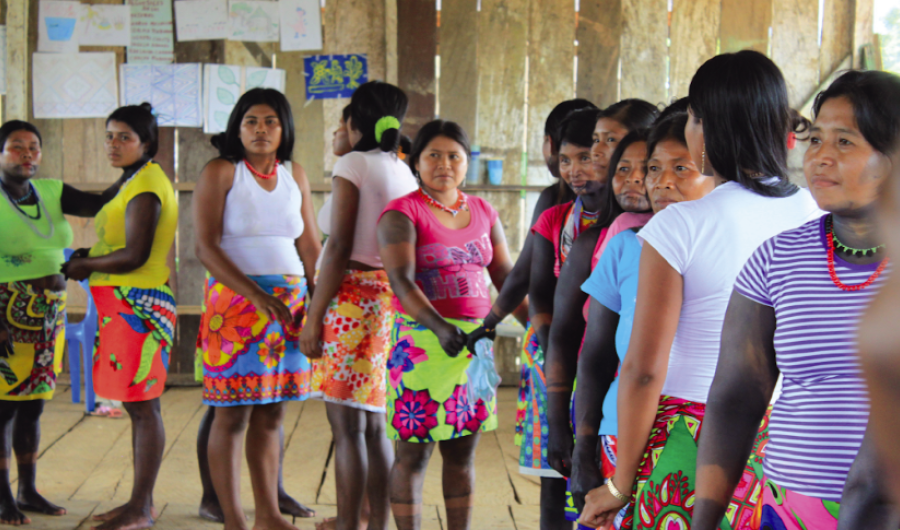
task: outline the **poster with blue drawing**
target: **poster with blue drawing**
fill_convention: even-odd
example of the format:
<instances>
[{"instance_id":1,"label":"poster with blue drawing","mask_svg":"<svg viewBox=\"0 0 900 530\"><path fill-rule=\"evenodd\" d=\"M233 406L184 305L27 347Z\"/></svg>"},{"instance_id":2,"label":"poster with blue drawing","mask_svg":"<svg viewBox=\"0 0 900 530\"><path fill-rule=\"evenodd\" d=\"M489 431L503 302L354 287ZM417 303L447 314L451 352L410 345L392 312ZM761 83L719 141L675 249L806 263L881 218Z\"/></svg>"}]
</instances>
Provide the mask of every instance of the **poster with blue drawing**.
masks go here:
<instances>
[{"instance_id":1,"label":"poster with blue drawing","mask_svg":"<svg viewBox=\"0 0 900 530\"><path fill-rule=\"evenodd\" d=\"M212 134L225 131L232 110L242 94L248 90L259 87L270 88L285 92L285 70L268 68L212 64L205 64L203 77L204 95L204 132Z\"/></svg>"},{"instance_id":2,"label":"poster with blue drawing","mask_svg":"<svg viewBox=\"0 0 900 530\"><path fill-rule=\"evenodd\" d=\"M306 82L306 99L323 99L346 98L350 97L357 87L368 81L367 55L363 54L349 54L347 55L317 55L304 58L304 74Z\"/></svg>"},{"instance_id":3,"label":"poster with blue drawing","mask_svg":"<svg viewBox=\"0 0 900 530\"><path fill-rule=\"evenodd\" d=\"M120 64L120 99L122 105L135 105L146 101L152 104L156 113L159 126L203 127L202 110L202 65L198 63L186 63L184 64L152 65L146 64Z\"/></svg>"},{"instance_id":4,"label":"poster with blue drawing","mask_svg":"<svg viewBox=\"0 0 900 530\"><path fill-rule=\"evenodd\" d=\"M279 0L280 10L281 42L280 46L281 51L299 51L322 50L321 6L318 0Z\"/></svg>"},{"instance_id":5,"label":"poster with blue drawing","mask_svg":"<svg viewBox=\"0 0 900 530\"><path fill-rule=\"evenodd\" d=\"M79 49L80 24L81 6L80 2L68 0L41 0L38 6L38 51L42 52L65 53L77 53Z\"/></svg>"}]
</instances>

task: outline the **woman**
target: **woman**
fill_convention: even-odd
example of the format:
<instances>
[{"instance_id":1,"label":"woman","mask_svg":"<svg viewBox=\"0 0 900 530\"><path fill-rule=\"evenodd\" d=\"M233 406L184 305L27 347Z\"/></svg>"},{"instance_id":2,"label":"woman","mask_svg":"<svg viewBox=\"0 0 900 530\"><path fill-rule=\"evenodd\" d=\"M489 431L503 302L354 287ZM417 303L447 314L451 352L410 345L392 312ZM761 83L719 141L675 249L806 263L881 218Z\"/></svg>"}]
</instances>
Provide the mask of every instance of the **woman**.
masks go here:
<instances>
[{"instance_id":1,"label":"woman","mask_svg":"<svg viewBox=\"0 0 900 530\"><path fill-rule=\"evenodd\" d=\"M122 402L132 421L134 460L134 483L130 500L124 505L94 518L105 522L98 529L143 528L152 525L154 516L152 496L165 442L159 398L164 389L176 318L174 297L168 283L170 272L166 259L174 242L179 209L170 180L159 165L152 161L158 149L158 131L156 119L149 104L117 108L107 119L105 148L112 166L123 170L121 190L99 212L96 219L98 242L88 253L78 250L62 268L67 277L79 281L90 277L91 293L97 308L100 325L94 353L93 380L97 396Z\"/></svg>"},{"instance_id":2,"label":"woman","mask_svg":"<svg viewBox=\"0 0 900 530\"><path fill-rule=\"evenodd\" d=\"M642 246L636 236L640 227L634 227L613 237L588 280L581 287L590 297L590 308L584 344L578 363L577 377L579 389L575 397L575 428L576 442L573 457L572 489L576 507L583 507L585 493L598 486L615 473L617 424L616 405L618 380L615 376L627 350L633 324L638 282L638 266ZM635 158L631 151L642 148L641 165L646 164L646 187L653 212L659 212L671 204L698 199L709 193L714 187L713 177L703 175L691 159L684 135L687 116L685 111L662 120L653 127L646 142L637 140L624 151L620 162ZM628 143L637 133L632 133L620 143L620 149Z\"/></svg>"},{"instance_id":3,"label":"woman","mask_svg":"<svg viewBox=\"0 0 900 530\"><path fill-rule=\"evenodd\" d=\"M0 374L0 450L4 466L0 469L0 524L28 524L31 520L21 512L28 511L52 515L64 515L66 510L53 504L39 494L36 488L36 464L40 439L40 420L45 401L52 399L65 345L64 334L66 287L60 268L64 261L63 250L71 245L73 233L63 214L91 218L115 195L122 183L117 181L101 195L84 193L55 179L34 179L42 160L42 138L34 124L12 119L0 128L0 226L4 227L0 235ZM13 497L9 480L10 446L15 450L18 473L18 493Z\"/></svg>"},{"instance_id":4,"label":"woman","mask_svg":"<svg viewBox=\"0 0 900 530\"><path fill-rule=\"evenodd\" d=\"M887 154L900 136L896 119L900 117L900 79L890 73L874 72L846 72L815 98L815 121L810 130L810 145L804 159L804 172L812 195L826 215L767 240L749 259L736 280L723 327L721 360L711 390L705 430L698 456L698 502L695 514L695 528L716 529L727 505L728 495L735 487L758 423L763 418L780 372L785 376L782 391L774 405L769 422L770 435L763 464L766 482L757 517L763 528L836 530L845 482L862 443L868 418L868 398L854 347L857 320L889 274L883 238L877 233L874 204L883 191L891 165ZM897 524L875 525L856 509L853 521L842 521L843 528L897 528Z\"/></svg>"},{"instance_id":5,"label":"woman","mask_svg":"<svg viewBox=\"0 0 900 530\"><path fill-rule=\"evenodd\" d=\"M416 189L416 182L408 166L399 159L400 123L406 114L408 99L400 88L380 81L372 81L359 86L351 99L347 123L348 139L353 151L341 157L335 165L332 180L332 209L329 237L323 256L317 283L300 340L302 351L316 361L313 391L326 401L326 412L334 436L336 455L336 487L338 494L337 530L356 530L361 522L364 492L368 493L370 509L369 524L376 528L386 527L389 519L390 501L387 487L393 452L385 433L385 375L393 312L391 306L391 286L378 249L376 227L380 215L389 202Z\"/></svg>"},{"instance_id":6,"label":"woman","mask_svg":"<svg viewBox=\"0 0 900 530\"><path fill-rule=\"evenodd\" d=\"M199 339L203 352L204 404L217 408L209 436L208 461L218 463L210 468L214 488L222 509L226 529L247 529L240 498L240 457L243 433L247 430L248 460L256 508L256 528L295 528L281 518L277 491L281 430L285 400L305 400L309 395L310 364L297 346L308 280L312 276L320 248L307 178L301 166L290 161L294 138L294 125L290 106L285 96L276 90L257 88L243 94L232 112L226 132L212 139L221 156L205 166L192 198L197 237L196 255L210 273L206 288L206 310L201 319Z\"/></svg>"},{"instance_id":7,"label":"woman","mask_svg":"<svg viewBox=\"0 0 900 530\"><path fill-rule=\"evenodd\" d=\"M619 422L616 472L606 486L593 490L587 496L582 524L597 526L608 523L630 501L623 528L656 528L664 521L690 528L697 440L717 359L721 327L734 279L749 256L765 239L820 215L808 191L799 190L786 179L787 138L792 127L784 78L773 62L758 52L744 51L710 58L696 73L690 85L689 118L685 133L692 160L699 160L701 173L714 177L717 188L701 199L674 205L656 215L637 235L643 242L634 325L627 353L620 370L617 404ZM733 527L744 528L753 506L752 486L738 497L728 519ZM660 495L661 486L683 481L682 495ZM758 479L751 472L748 478L752 483Z\"/></svg>"},{"instance_id":8,"label":"woman","mask_svg":"<svg viewBox=\"0 0 900 530\"><path fill-rule=\"evenodd\" d=\"M377 226L382 259L395 295L396 318L391 337L391 356L388 362L388 435L397 442L397 453L391 473L391 504L398 530L418 529L421 524L421 496L425 470L437 442L443 458L443 483L448 529L469 529L474 493L474 454L481 432L497 429L496 399L468 401L468 356L460 354L467 342L466 332L476 329L491 306L484 274L486 268L498 290L513 267L497 212L482 198L466 195L457 189L465 178L469 154L469 140L464 130L455 123L437 120L424 125L415 138L409 160L421 188L388 204Z\"/></svg>"}]
</instances>

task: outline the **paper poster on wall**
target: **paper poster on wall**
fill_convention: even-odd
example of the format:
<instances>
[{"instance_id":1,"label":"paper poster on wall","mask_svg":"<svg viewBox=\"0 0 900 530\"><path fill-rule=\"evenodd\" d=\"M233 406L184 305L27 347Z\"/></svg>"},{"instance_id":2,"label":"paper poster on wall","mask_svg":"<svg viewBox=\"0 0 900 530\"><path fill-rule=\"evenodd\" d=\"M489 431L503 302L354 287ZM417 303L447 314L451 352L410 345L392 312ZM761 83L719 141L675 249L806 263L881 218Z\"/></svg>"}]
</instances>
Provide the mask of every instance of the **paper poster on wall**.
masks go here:
<instances>
[{"instance_id":1,"label":"paper poster on wall","mask_svg":"<svg viewBox=\"0 0 900 530\"><path fill-rule=\"evenodd\" d=\"M79 24L79 17L81 13L81 5L78 1L64 0L41 0L38 9L38 51L43 52L70 53L78 53L80 29Z\"/></svg>"},{"instance_id":2,"label":"paper poster on wall","mask_svg":"<svg viewBox=\"0 0 900 530\"><path fill-rule=\"evenodd\" d=\"M6 72L7 54L7 48L6 25L0 25L0 95L5 95L7 90Z\"/></svg>"},{"instance_id":3,"label":"paper poster on wall","mask_svg":"<svg viewBox=\"0 0 900 530\"><path fill-rule=\"evenodd\" d=\"M116 76L116 54L111 52L90 52L73 54L51 53L33 53L33 102L34 118L82 118L105 117L118 107Z\"/></svg>"},{"instance_id":4,"label":"paper poster on wall","mask_svg":"<svg viewBox=\"0 0 900 530\"><path fill-rule=\"evenodd\" d=\"M188 41L226 39L231 35L231 26L229 21L227 0L181 0L174 3L175 13L176 35L178 41Z\"/></svg>"},{"instance_id":5,"label":"paper poster on wall","mask_svg":"<svg viewBox=\"0 0 900 530\"><path fill-rule=\"evenodd\" d=\"M136 105L146 101L152 105L157 113L158 126L202 127L202 94L201 90L202 70L200 63L185 63L164 65L142 65L120 64L120 100L122 105Z\"/></svg>"},{"instance_id":6,"label":"paper poster on wall","mask_svg":"<svg viewBox=\"0 0 900 530\"><path fill-rule=\"evenodd\" d=\"M131 44L127 49L127 62L133 64L163 64L172 63L174 58L172 0L127 0L127 4L131 7Z\"/></svg>"},{"instance_id":7,"label":"paper poster on wall","mask_svg":"<svg viewBox=\"0 0 900 530\"><path fill-rule=\"evenodd\" d=\"M79 39L79 45L104 46L129 46L131 42L131 10L129 6L121 5L83 4L80 18L81 32Z\"/></svg>"},{"instance_id":8,"label":"paper poster on wall","mask_svg":"<svg viewBox=\"0 0 900 530\"><path fill-rule=\"evenodd\" d=\"M306 81L306 99L322 99L345 98L350 97L357 88L368 80L367 56L363 54L349 54L347 55L317 55L304 58L304 74Z\"/></svg>"},{"instance_id":9,"label":"paper poster on wall","mask_svg":"<svg viewBox=\"0 0 900 530\"><path fill-rule=\"evenodd\" d=\"M204 64L204 132L209 133L223 132L226 128L230 114L241 95L248 90L259 87L272 88L283 92L285 85L285 70L278 69L211 64Z\"/></svg>"},{"instance_id":10,"label":"paper poster on wall","mask_svg":"<svg viewBox=\"0 0 900 530\"><path fill-rule=\"evenodd\" d=\"M280 10L281 44L281 51L293 51L316 50L322 49L321 11L319 0L279 0Z\"/></svg>"},{"instance_id":11,"label":"paper poster on wall","mask_svg":"<svg viewBox=\"0 0 900 530\"><path fill-rule=\"evenodd\" d=\"M231 22L231 40L265 42L279 42L279 2L254 0L229 0L229 18Z\"/></svg>"}]
</instances>

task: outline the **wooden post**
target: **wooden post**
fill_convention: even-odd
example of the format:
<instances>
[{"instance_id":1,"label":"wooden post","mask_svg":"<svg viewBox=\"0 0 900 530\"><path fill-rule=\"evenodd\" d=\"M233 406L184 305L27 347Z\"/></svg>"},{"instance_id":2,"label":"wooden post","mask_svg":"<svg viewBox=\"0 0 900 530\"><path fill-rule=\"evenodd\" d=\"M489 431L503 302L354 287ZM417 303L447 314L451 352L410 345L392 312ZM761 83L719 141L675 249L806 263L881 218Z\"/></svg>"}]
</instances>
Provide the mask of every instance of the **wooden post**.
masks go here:
<instances>
[{"instance_id":1,"label":"wooden post","mask_svg":"<svg viewBox=\"0 0 900 530\"><path fill-rule=\"evenodd\" d=\"M866 66L863 61L863 46L873 43L874 37L874 0L855 0L855 6L852 47L853 59L853 67L857 69L865 69Z\"/></svg>"},{"instance_id":2,"label":"wooden post","mask_svg":"<svg viewBox=\"0 0 900 530\"><path fill-rule=\"evenodd\" d=\"M622 37L620 99L629 98L642 98L654 104L666 102L666 70L668 22L667 0L622 0L622 7L624 26Z\"/></svg>"},{"instance_id":3,"label":"wooden post","mask_svg":"<svg viewBox=\"0 0 900 530\"><path fill-rule=\"evenodd\" d=\"M720 41L720 49L722 53L751 49L764 54L768 54L769 33L772 17L772 0L722 0L722 7Z\"/></svg>"},{"instance_id":4,"label":"wooden post","mask_svg":"<svg viewBox=\"0 0 900 530\"><path fill-rule=\"evenodd\" d=\"M670 70L670 86L668 94L669 99L687 97L690 82L694 74L701 65L716 54L717 43L720 31L721 0L674 0L671 25Z\"/></svg>"},{"instance_id":5,"label":"wooden post","mask_svg":"<svg viewBox=\"0 0 900 530\"><path fill-rule=\"evenodd\" d=\"M819 59L819 80L825 79L830 76L847 56L852 53L853 40L854 0L824 0L824 7L821 45Z\"/></svg>"},{"instance_id":6,"label":"wooden post","mask_svg":"<svg viewBox=\"0 0 900 530\"><path fill-rule=\"evenodd\" d=\"M437 20L436 5L433 0L395 0L397 8L396 26L401 29L396 37L397 45L397 84L409 97L409 109L403 127L403 133L413 138L421 126L433 119L435 115L435 57L437 53Z\"/></svg>"},{"instance_id":7,"label":"wooden post","mask_svg":"<svg viewBox=\"0 0 900 530\"><path fill-rule=\"evenodd\" d=\"M772 38L772 58L782 71L787 83L791 105L796 108L802 105L819 83L819 49L817 44L818 34L818 0L787 0L774 3Z\"/></svg>"},{"instance_id":8,"label":"wooden post","mask_svg":"<svg viewBox=\"0 0 900 530\"><path fill-rule=\"evenodd\" d=\"M32 2L28 0L13 0L7 7L6 15L7 47L6 67L7 75L7 91L3 116L4 120L16 119L27 120L30 114L30 70L31 56L29 44L29 12Z\"/></svg>"},{"instance_id":9,"label":"wooden post","mask_svg":"<svg viewBox=\"0 0 900 530\"><path fill-rule=\"evenodd\" d=\"M619 64L623 23L622 10L622 0L581 0L576 33L578 43L577 54L578 61L576 91L576 97L588 99L601 108L616 102L619 98Z\"/></svg>"},{"instance_id":10,"label":"wooden post","mask_svg":"<svg viewBox=\"0 0 900 530\"><path fill-rule=\"evenodd\" d=\"M480 19L477 9L477 0L455 0L443 2L440 17L439 40L440 65L439 110L440 118L454 121L461 125L473 139L476 131L477 98L478 86L478 31Z\"/></svg>"}]
</instances>

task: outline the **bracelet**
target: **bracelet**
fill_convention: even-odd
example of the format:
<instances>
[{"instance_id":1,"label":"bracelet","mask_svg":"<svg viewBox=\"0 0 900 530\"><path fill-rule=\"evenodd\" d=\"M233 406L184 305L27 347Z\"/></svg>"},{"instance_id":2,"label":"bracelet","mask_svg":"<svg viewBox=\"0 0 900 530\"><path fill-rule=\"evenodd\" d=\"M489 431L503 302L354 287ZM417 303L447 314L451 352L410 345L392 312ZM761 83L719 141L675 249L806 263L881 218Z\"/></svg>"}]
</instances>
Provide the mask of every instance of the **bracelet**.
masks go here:
<instances>
[{"instance_id":1,"label":"bracelet","mask_svg":"<svg viewBox=\"0 0 900 530\"><path fill-rule=\"evenodd\" d=\"M611 477L607 482L608 489L613 496L617 499L623 502L628 502L632 499L630 497L623 494L618 490L614 484Z\"/></svg>"}]
</instances>

